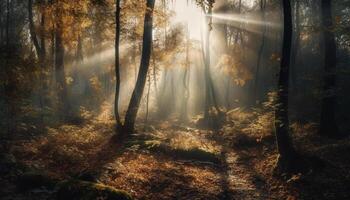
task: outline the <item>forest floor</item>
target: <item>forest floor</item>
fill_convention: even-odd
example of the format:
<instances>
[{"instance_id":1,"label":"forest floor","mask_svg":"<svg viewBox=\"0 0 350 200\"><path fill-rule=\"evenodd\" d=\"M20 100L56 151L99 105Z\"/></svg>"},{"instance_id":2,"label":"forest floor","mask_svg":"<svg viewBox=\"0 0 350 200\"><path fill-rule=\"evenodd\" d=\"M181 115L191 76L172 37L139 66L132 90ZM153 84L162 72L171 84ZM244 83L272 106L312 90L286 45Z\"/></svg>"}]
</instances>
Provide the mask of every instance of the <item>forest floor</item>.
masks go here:
<instances>
[{"instance_id":1,"label":"forest floor","mask_svg":"<svg viewBox=\"0 0 350 200\"><path fill-rule=\"evenodd\" d=\"M71 179L71 178L102 183L127 192L135 199L208 199L212 200L239 199L245 200L274 199L350 199L350 154L350 139L339 141L326 141L309 134L300 135L295 139L298 149L302 149L309 154L316 154L320 156L319 168L311 169L304 173L276 176L273 170L277 156L273 136L265 126L269 118L269 114L259 115L236 110L222 129L215 131L197 129L194 122L184 126L170 120L161 122L154 121L147 123L151 125L137 127L138 132L122 143L114 140L114 120L91 120L79 125L66 125L55 128L49 128L46 134L34 137L26 135L18 138L11 144L13 159L17 163L45 173L59 180ZM0 189L1 199L52 199L56 189L32 188L24 192L19 190L15 183L17 178L22 172L18 169L0 179L0 183L7 186ZM294 127L296 131L304 131L313 132L313 125ZM264 129L259 126L259 122L265 122Z\"/></svg>"}]
</instances>

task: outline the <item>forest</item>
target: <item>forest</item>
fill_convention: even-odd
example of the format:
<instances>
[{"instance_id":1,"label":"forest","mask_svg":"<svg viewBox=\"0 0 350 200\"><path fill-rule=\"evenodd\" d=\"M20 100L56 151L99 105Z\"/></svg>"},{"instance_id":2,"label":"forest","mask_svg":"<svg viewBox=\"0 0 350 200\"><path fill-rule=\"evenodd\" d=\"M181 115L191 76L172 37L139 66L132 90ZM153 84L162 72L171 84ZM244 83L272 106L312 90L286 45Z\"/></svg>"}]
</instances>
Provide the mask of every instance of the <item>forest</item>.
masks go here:
<instances>
[{"instance_id":1,"label":"forest","mask_svg":"<svg viewBox=\"0 0 350 200\"><path fill-rule=\"evenodd\" d=\"M156 200L350 200L350 115L350 39L350 0L0 0L0 200L130 200L135 199Z\"/></svg>"}]
</instances>

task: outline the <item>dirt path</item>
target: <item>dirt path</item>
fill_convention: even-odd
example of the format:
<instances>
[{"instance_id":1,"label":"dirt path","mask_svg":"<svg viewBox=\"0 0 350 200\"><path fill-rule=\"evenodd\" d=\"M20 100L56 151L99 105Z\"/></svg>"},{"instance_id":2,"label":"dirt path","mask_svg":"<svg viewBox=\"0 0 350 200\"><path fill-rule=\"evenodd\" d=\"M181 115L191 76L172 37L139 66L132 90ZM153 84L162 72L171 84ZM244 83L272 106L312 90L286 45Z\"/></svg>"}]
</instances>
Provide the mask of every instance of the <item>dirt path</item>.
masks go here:
<instances>
[{"instance_id":1,"label":"dirt path","mask_svg":"<svg viewBox=\"0 0 350 200\"><path fill-rule=\"evenodd\" d=\"M232 199L255 200L260 200L268 199L267 193L264 189L264 184L256 175L253 170L248 168L249 164L246 160L241 158L236 150L229 146L227 142L220 137L215 137L214 135L213 140L220 146L221 152L221 167L222 171L220 172L222 177L223 177L222 186L225 193L224 195L224 199Z\"/></svg>"},{"instance_id":2,"label":"dirt path","mask_svg":"<svg viewBox=\"0 0 350 200\"><path fill-rule=\"evenodd\" d=\"M220 141L210 137L210 132L187 128L180 130L166 128L158 132L158 136L163 138L161 145L165 141L169 142L174 145L172 141L179 137L185 140L181 142L185 144L187 140L194 140L194 146L204 149L208 149L213 148L217 150L216 155L220 161L218 163L194 158L184 157L185 151L179 154L172 152L173 150L164 151L160 148L139 148L126 151L117 161L120 170L122 165L124 170L119 171L117 177L113 180L106 181L107 183L119 188L121 183L126 184L120 188L131 192L138 199L210 199L230 200L232 199L249 200L267 199L267 193L264 189L264 182L260 180L251 169L247 168L249 164L222 140ZM141 135L133 139L134 142L149 137L148 141L156 140L157 136ZM176 148L182 148L181 146Z\"/></svg>"}]
</instances>

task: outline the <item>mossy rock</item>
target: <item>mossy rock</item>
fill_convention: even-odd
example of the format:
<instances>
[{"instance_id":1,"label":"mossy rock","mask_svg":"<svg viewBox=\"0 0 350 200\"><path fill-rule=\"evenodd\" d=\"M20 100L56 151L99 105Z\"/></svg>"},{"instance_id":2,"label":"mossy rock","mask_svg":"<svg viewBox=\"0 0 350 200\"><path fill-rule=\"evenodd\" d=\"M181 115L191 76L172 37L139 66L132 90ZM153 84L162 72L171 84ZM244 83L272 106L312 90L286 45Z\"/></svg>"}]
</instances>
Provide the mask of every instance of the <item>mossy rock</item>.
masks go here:
<instances>
[{"instance_id":1,"label":"mossy rock","mask_svg":"<svg viewBox=\"0 0 350 200\"><path fill-rule=\"evenodd\" d=\"M35 171L30 171L24 173L17 178L17 186L20 190L24 191L32 189L44 187L50 189L54 189L59 180L48 174L42 173Z\"/></svg>"},{"instance_id":2,"label":"mossy rock","mask_svg":"<svg viewBox=\"0 0 350 200\"><path fill-rule=\"evenodd\" d=\"M64 181L58 184L58 190L56 194L56 200L65 200L69 199L74 200L93 200L97 199L112 200L132 200L131 196L126 192L121 190L118 190L112 187L97 183L90 182L77 180L67 180L69 181Z\"/></svg>"}]
</instances>

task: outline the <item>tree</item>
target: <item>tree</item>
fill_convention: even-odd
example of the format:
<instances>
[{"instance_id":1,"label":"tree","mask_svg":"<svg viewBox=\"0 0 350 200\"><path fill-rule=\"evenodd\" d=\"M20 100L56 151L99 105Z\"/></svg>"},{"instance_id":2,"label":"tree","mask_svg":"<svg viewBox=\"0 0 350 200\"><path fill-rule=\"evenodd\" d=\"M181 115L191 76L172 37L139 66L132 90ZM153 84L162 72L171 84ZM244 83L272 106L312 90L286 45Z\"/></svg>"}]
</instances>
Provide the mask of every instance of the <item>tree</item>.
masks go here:
<instances>
[{"instance_id":1,"label":"tree","mask_svg":"<svg viewBox=\"0 0 350 200\"><path fill-rule=\"evenodd\" d=\"M289 135L289 126L288 109L289 77L290 59L291 51L293 26L292 22L291 5L290 0L283 0L284 26L283 37L283 41L282 58L280 66L280 71L278 83L277 102L275 114L275 133L277 145L279 156L277 166L282 171L291 171L294 167L298 167L295 165L296 159L296 153Z\"/></svg>"},{"instance_id":2,"label":"tree","mask_svg":"<svg viewBox=\"0 0 350 200\"><path fill-rule=\"evenodd\" d=\"M298 54L300 46L300 8L301 8L300 4L300 0L296 0L298 1L295 1L295 12L294 10L295 18L295 32L294 30L295 35L293 41L293 45L292 43L293 48L291 54L291 81L292 87L293 89L297 89L297 79L296 75L297 71L297 65Z\"/></svg>"},{"instance_id":3,"label":"tree","mask_svg":"<svg viewBox=\"0 0 350 200\"><path fill-rule=\"evenodd\" d=\"M188 25L187 23L186 28L186 51L185 49L186 55L184 67L184 71L182 80L183 86L183 100L181 104L183 104L181 106L180 119L187 123L188 119L188 107L187 109L188 100L190 96L189 84L190 74L190 65L189 54L190 42Z\"/></svg>"},{"instance_id":4,"label":"tree","mask_svg":"<svg viewBox=\"0 0 350 200\"><path fill-rule=\"evenodd\" d=\"M150 62L151 51L152 47L152 41L153 33L152 35L153 23L153 13L155 2L155 0L147 0L146 6L146 10L144 20L144 27L143 40L141 61L137 81L135 87L133 91L131 99L126 113L125 120L123 128L124 133L131 133L134 131L134 127L137 114L145 85Z\"/></svg>"},{"instance_id":5,"label":"tree","mask_svg":"<svg viewBox=\"0 0 350 200\"><path fill-rule=\"evenodd\" d=\"M214 86L210 70L211 63L210 54L210 35L212 28L212 11L213 5L215 2L214 0L210 0L204 1L197 0L197 2L201 7L205 15L205 25L206 23L205 30L205 37L203 41L203 37L201 38L202 50L201 48L204 65L205 92L204 118L204 121L208 127L217 128L216 125L215 121L210 111L213 105L219 117L220 114L221 116L221 112L218 106L217 100L216 99Z\"/></svg>"},{"instance_id":6,"label":"tree","mask_svg":"<svg viewBox=\"0 0 350 200\"><path fill-rule=\"evenodd\" d=\"M322 0L321 3L322 16L323 34L324 42L325 46L324 57L325 72L324 76L323 91L324 92L322 100L320 128L319 132L321 136L336 137L340 137L340 135L336 121L335 117L336 97L336 70L337 60L335 36L333 31L334 25L333 26L332 9L332 0Z\"/></svg>"},{"instance_id":7,"label":"tree","mask_svg":"<svg viewBox=\"0 0 350 200\"><path fill-rule=\"evenodd\" d=\"M119 53L120 33L120 0L116 0L116 10L115 19L116 23L115 42L115 71L116 81L115 100L114 111L117 124L117 126L120 126L121 125L121 121L120 119L118 106L119 104L120 82L120 74L119 57Z\"/></svg>"},{"instance_id":8,"label":"tree","mask_svg":"<svg viewBox=\"0 0 350 200\"><path fill-rule=\"evenodd\" d=\"M258 93L259 81L260 69L262 64L261 64L263 53L265 47L266 39L266 34L267 30L266 19L265 12L266 14L266 0L260 0L260 7L261 17L263 25L263 32L261 40L261 44L259 48L257 63L256 71L255 73L254 92L254 103L260 99Z\"/></svg>"},{"instance_id":9,"label":"tree","mask_svg":"<svg viewBox=\"0 0 350 200\"><path fill-rule=\"evenodd\" d=\"M55 26L56 30L55 31L55 68L56 74L55 74L57 89L57 93L60 100L60 107L61 117L63 120L67 120L69 116L70 112L70 107L69 103L67 99L67 94L68 96L67 89L65 76L64 57L65 51L63 43L63 25L62 6L64 5L57 4L57 8L56 13L57 20Z\"/></svg>"},{"instance_id":10,"label":"tree","mask_svg":"<svg viewBox=\"0 0 350 200\"><path fill-rule=\"evenodd\" d=\"M35 27L33 19L33 13L32 9L33 5L32 0L28 0L28 11L29 27L31 38L35 48L37 54L40 60L42 60L42 51L40 46L39 43L35 29Z\"/></svg>"}]
</instances>

